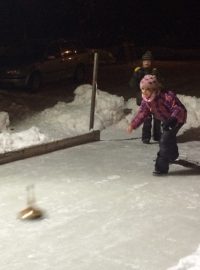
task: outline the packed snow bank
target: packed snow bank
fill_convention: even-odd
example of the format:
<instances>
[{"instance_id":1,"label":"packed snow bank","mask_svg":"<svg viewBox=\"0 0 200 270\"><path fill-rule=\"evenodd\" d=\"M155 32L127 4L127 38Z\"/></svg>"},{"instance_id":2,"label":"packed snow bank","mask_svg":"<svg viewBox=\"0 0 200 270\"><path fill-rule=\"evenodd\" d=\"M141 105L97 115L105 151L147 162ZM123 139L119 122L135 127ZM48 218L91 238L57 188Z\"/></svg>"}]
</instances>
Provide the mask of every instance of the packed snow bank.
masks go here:
<instances>
[{"instance_id":1,"label":"packed snow bank","mask_svg":"<svg viewBox=\"0 0 200 270\"><path fill-rule=\"evenodd\" d=\"M71 137L83 134L89 132L90 111L92 90L92 85L82 85L75 89L75 98L71 103L59 102L53 107L45 110L33 116L28 118L20 124L22 129L26 128L30 128L32 126L37 126L42 133L49 137L50 140L53 140L66 137ZM94 128L96 130L101 130L108 126L118 122L124 115L123 111L124 107L124 98L116 96L100 90L97 90L96 101L95 115Z\"/></svg>"},{"instance_id":2,"label":"packed snow bank","mask_svg":"<svg viewBox=\"0 0 200 270\"><path fill-rule=\"evenodd\" d=\"M6 131L8 128L10 123L9 118L9 116L7 112L2 111L1 113L0 111L0 132Z\"/></svg>"},{"instance_id":3,"label":"packed snow bank","mask_svg":"<svg viewBox=\"0 0 200 270\"><path fill-rule=\"evenodd\" d=\"M42 143L47 139L45 135L40 133L40 132L37 127L32 127L29 129L21 132L15 133L11 133L7 131L4 132L0 134L0 153L3 153L27 147L31 145L34 145Z\"/></svg>"},{"instance_id":4,"label":"packed snow bank","mask_svg":"<svg viewBox=\"0 0 200 270\"><path fill-rule=\"evenodd\" d=\"M97 90L96 97L95 117L95 121L94 125L95 129L97 129L101 130L109 126L118 122L124 115L124 98L109 94L109 93L99 90ZM75 97L74 102L71 103L80 106L81 104L88 105L90 108L91 100L92 86L90 85L85 85L78 87L75 91ZM88 118L88 115L86 115L86 118Z\"/></svg>"},{"instance_id":5,"label":"packed snow bank","mask_svg":"<svg viewBox=\"0 0 200 270\"><path fill-rule=\"evenodd\" d=\"M92 90L92 85L82 85L75 89L75 97L74 101L70 103L58 102L54 107L46 109L43 111L27 118L19 123L14 127L15 133L8 130L0 135L0 140L1 144L0 153L6 152L41 143L79 135L90 132L89 131L90 111ZM101 130L119 121L124 115L123 111L124 107L124 98L116 96L100 90L97 90L96 101L95 115L94 130ZM4 118L3 122L7 123ZM6 124L3 125L7 127Z\"/></svg>"},{"instance_id":6,"label":"packed snow bank","mask_svg":"<svg viewBox=\"0 0 200 270\"><path fill-rule=\"evenodd\" d=\"M167 269L168 270L199 270L200 268L200 246L199 246L196 252L191 255L188 256L184 258L180 259L179 263L177 264L178 265Z\"/></svg>"},{"instance_id":7,"label":"packed snow bank","mask_svg":"<svg viewBox=\"0 0 200 270\"><path fill-rule=\"evenodd\" d=\"M200 127L200 98L192 97L190 96L178 95L178 97L180 100L185 106L187 110L187 121L185 125L184 125L182 129L185 131L189 129L194 128Z\"/></svg>"}]
</instances>

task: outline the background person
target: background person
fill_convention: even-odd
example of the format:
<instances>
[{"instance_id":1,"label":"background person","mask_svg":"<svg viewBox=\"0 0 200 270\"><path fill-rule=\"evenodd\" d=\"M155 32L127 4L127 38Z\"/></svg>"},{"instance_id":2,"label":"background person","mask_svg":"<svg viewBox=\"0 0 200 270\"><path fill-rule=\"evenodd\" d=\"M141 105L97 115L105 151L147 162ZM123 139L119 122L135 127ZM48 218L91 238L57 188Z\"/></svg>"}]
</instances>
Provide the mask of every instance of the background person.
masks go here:
<instances>
[{"instance_id":1,"label":"background person","mask_svg":"<svg viewBox=\"0 0 200 270\"><path fill-rule=\"evenodd\" d=\"M154 75L159 79L160 76L158 71L157 68L153 67L152 65L153 57L151 51L146 51L142 57L142 65L141 67L137 67L135 68L132 76L129 83L130 87L135 91L136 99L136 103L139 107L142 99L140 87L140 82L144 76L149 74ZM142 129L142 142L147 144L150 143L151 136L151 132L155 141L159 141L161 136L161 125L160 120L156 119L151 113L145 120ZM152 123L153 125L153 131L152 128Z\"/></svg>"}]
</instances>

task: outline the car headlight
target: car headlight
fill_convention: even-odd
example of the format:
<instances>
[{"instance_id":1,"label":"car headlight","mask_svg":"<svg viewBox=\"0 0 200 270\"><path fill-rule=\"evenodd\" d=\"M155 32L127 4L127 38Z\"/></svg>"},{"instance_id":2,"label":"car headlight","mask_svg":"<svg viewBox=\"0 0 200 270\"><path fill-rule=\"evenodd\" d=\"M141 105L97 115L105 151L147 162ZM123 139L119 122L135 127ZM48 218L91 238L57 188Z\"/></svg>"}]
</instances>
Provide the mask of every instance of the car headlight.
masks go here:
<instances>
[{"instance_id":1,"label":"car headlight","mask_svg":"<svg viewBox=\"0 0 200 270\"><path fill-rule=\"evenodd\" d=\"M6 73L8 75L17 76L15 75L20 75L21 74L21 70L15 69L10 69L12 70L7 70Z\"/></svg>"}]
</instances>

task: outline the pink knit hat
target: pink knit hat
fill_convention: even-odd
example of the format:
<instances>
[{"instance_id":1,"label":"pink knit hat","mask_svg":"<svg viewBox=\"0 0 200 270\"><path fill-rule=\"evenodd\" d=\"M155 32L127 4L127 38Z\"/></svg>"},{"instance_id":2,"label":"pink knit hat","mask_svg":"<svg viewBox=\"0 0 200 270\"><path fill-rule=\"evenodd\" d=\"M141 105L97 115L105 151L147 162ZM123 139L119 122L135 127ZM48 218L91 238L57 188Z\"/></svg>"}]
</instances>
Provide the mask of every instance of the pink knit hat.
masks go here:
<instances>
[{"instance_id":1,"label":"pink knit hat","mask_svg":"<svg viewBox=\"0 0 200 270\"><path fill-rule=\"evenodd\" d=\"M160 89L161 86L157 79L155 75L145 75L141 81L140 82L140 88L143 89L141 88L146 88L154 90L156 90Z\"/></svg>"}]
</instances>

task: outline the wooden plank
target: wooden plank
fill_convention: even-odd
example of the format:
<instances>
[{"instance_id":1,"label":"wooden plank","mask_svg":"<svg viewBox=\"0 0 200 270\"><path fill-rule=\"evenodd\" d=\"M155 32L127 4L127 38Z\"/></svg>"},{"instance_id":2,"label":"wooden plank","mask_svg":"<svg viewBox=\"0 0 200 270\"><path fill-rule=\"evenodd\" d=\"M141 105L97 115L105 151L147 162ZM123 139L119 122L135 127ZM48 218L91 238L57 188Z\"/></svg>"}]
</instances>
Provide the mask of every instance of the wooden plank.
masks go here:
<instances>
[{"instance_id":1,"label":"wooden plank","mask_svg":"<svg viewBox=\"0 0 200 270\"><path fill-rule=\"evenodd\" d=\"M48 143L36 145L17 150L8 152L1 154L0 155L0 164L3 164L19 160L36 156L44 154L74 146L82 144L97 141L101 140L100 139L100 130L96 130L85 134L59 140L50 142Z\"/></svg>"}]
</instances>

